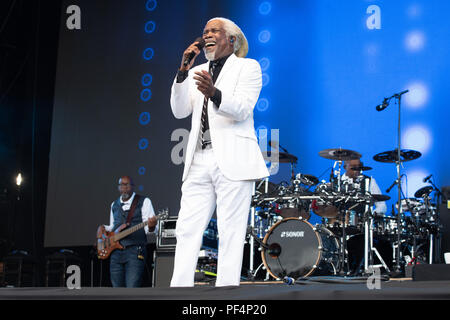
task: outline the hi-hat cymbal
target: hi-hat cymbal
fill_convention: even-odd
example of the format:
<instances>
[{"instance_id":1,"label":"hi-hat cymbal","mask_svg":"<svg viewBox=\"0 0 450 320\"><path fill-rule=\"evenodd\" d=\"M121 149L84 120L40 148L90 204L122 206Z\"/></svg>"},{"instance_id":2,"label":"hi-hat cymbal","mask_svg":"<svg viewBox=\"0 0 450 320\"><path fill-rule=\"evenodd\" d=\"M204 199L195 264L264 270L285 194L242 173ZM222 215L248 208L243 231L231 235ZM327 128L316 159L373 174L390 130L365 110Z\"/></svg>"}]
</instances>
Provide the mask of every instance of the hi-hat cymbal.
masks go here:
<instances>
[{"instance_id":1,"label":"hi-hat cymbal","mask_svg":"<svg viewBox=\"0 0 450 320\"><path fill-rule=\"evenodd\" d=\"M338 148L334 148L336 149L326 149L319 152L319 156L323 157L324 158L332 160L343 161L357 159L361 158L361 154L355 151Z\"/></svg>"},{"instance_id":2,"label":"hi-hat cymbal","mask_svg":"<svg viewBox=\"0 0 450 320\"><path fill-rule=\"evenodd\" d=\"M428 196L432 191L433 193L434 188L431 186L425 186L416 191L414 195L415 198L422 198Z\"/></svg>"},{"instance_id":3,"label":"hi-hat cymbal","mask_svg":"<svg viewBox=\"0 0 450 320\"><path fill-rule=\"evenodd\" d=\"M359 166L355 167L351 167L350 169L354 171L368 171L373 169L372 167L364 166Z\"/></svg>"},{"instance_id":4,"label":"hi-hat cymbal","mask_svg":"<svg viewBox=\"0 0 450 320\"><path fill-rule=\"evenodd\" d=\"M383 152L376 155L372 158L376 161L386 163L396 163L398 160L398 153L396 148L395 150ZM421 153L419 151L403 149L400 152L400 161L403 162L411 161L421 157Z\"/></svg>"}]
</instances>

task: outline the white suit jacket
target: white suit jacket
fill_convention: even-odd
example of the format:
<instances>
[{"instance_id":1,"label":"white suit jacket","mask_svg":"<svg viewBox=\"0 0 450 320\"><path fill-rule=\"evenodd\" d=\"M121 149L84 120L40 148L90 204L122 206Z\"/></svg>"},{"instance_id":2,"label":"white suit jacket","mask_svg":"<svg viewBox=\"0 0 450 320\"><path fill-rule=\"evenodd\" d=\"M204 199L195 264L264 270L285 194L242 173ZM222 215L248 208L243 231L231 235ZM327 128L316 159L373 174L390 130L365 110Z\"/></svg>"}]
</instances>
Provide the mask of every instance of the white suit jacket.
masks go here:
<instances>
[{"instance_id":1,"label":"white suit jacket","mask_svg":"<svg viewBox=\"0 0 450 320\"><path fill-rule=\"evenodd\" d=\"M252 59L239 58L233 53L226 61L215 83L215 87L222 92L222 100L218 109L210 99L208 105L208 117L213 151L219 168L224 176L231 180L253 180L265 177L269 174L255 135L253 112L254 107L258 99L262 84L260 67L258 62ZM203 70L208 71L209 61L190 70L187 78L181 83L177 83L175 78L171 91L171 97L170 101L173 114L176 118L181 119L187 117L192 114L191 128L185 156L185 164L182 181L186 179L191 165L199 136L204 95L198 90L193 78L195 71Z\"/></svg>"}]
</instances>

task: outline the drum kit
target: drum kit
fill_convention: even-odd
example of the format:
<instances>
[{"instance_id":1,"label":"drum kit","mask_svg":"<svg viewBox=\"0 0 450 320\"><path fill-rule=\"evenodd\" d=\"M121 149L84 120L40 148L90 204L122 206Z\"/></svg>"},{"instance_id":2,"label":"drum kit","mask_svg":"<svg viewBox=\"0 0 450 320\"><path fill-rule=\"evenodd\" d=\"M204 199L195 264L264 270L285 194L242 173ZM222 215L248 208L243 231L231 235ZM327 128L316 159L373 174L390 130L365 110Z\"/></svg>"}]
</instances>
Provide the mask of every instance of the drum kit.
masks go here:
<instances>
[{"instance_id":1,"label":"drum kit","mask_svg":"<svg viewBox=\"0 0 450 320\"><path fill-rule=\"evenodd\" d=\"M374 267L384 268L386 273L392 273L396 263L403 266L420 257L428 254L431 264L432 254L432 238L439 234L439 222L436 206L432 201L431 193L438 189L430 186L419 189L412 198L402 199L395 216L378 215L373 209L375 203L389 200L390 196L370 193L371 178L362 173L373 169L360 164L345 169L359 172L352 180L342 172L344 161L348 166L361 158L361 154L354 151L338 148L319 151L319 157L335 161L335 166L331 168L330 181L321 181L313 175L293 172L290 183L275 184L267 178L256 182L252 203L248 232L250 245L249 275L255 280L260 270L266 270L265 280L272 278L281 280L287 277L296 279L314 276L367 276L373 273ZM378 153L372 158L376 161L386 163L398 163L398 150ZM421 156L420 152L403 149L400 153L402 162L414 160ZM284 154L279 163L297 164L297 157L289 154ZM312 212L319 216L322 223L313 225L309 222ZM262 262L254 269L258 254L256 250L260 251ZM410 216L403 215L409 211ZM400 252L400 256L396 255L396 251Z\"/></svg>"}]
</instances>

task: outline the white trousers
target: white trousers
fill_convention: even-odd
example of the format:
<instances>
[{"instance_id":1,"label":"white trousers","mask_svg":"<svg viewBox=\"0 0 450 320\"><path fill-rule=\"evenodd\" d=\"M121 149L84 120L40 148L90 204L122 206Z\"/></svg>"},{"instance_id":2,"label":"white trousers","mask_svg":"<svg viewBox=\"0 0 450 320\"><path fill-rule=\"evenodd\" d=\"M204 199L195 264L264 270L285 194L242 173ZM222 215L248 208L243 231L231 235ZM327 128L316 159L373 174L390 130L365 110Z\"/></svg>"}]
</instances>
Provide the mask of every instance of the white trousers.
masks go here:
<instances>
[{"instance_id":1,"label":"white trousers","mask_svg":"<svg viewBox=\"0 0 450 320\"><path fill-rule=\"evenodd\" d=\"M180 210L177 221L176 232L177 243L176 247L173 276L171 282L171 287L194 287L194 278L199 252L202 244L203 234L217 205L217 224L219 237L217 275L216 286L238 286L240 282L244 243L248 220L253 185L253 181L231 181L222 174L216 163L212 148L196 152L187 177L182 186L182 194Z\"/></svg>"}]
</instances>

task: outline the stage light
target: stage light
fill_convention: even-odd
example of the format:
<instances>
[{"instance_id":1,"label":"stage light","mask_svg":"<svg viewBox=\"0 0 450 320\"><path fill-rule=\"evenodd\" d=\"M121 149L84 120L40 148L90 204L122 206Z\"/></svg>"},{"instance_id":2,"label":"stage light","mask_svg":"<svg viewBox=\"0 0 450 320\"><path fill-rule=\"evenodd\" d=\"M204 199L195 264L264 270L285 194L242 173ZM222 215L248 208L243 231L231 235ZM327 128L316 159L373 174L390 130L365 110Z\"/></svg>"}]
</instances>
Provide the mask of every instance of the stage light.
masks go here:
<instances>
[{"instance_id":1,"label":"stage light","mask_svg":"<svg viewBox=\"0 0 450 320\"><path fill-rule=\"evenodd\" d=\"M416 109L424 106L428 101L429 94L428 89L423 83L419 82L413 82L404 87L408 89L409 89L409 93L405 94L404 97L404 101L406 106Z\"/></svg>"},{"instance_id":2,"label":"stage light","mask_svg":"<svg viewBox=\"0 0 450 320\"><path fill-rule=\"evenodd\" d=\"M422 13L422 9L419 5L415 4L414 4L409 7L408 7L407 11L407 15L411 18L413 19L419 17Z\"/></svg>"},{"instance_id":3,"label":"stage light","mask_svg":"<svg viewBox=\"0 0 450 320\"><path fill-rule=\"evenodd\" d=\"M20 187L23 181L23 179L21 173L19 173L16 178L16 185Z\"/></svg>"},{"instance_id":4,"label":"stage light","mask_svg":"<svg viewBox=\"0 0 450 320\"><path fill-rule=\"evenodd\" d=\"M268 85L270 81L270 78L268 74L267 73L263 73L262 76L262 87L264 87Z\"/></svg>"},{"instance_id":5,"label":"stage light","mask_svg":"<svg viewBox=\"0 0 450 320\"><path fill-rule=\"evenodd\" d=\"M271 34L268 30L264 30L260 32L258 36L258 40L262 43L266 43L270 40L271 36Z\"/></svg>"},{"instance_id":6,"label":"stage light","mask_svg":"<svg viewBox=\"0 0 450 320\"><path fill-rule=\"evenodd\" d=\"M154 21L148 21L145 25L145 32L149 34L154 32L156 25Z\"/></svg>"},{"instance_id":7,"label":"stage light","mask_svg":"<svg viewBox=\"0 0 450 320\"><path fill-rule=\"evenodd\" d=\"M146 3L146 9L149 11L154 11L157 6L157 1L155 0L148 0Z\"/></svg>"},{"instance_id":8,"label":"stage light","mask_svg":"<svg viewBox=\"0 0 450 320\"><path fill-rule=\"evenodd\" d=\"M266 15L270 13L272 8L271 3L266 1L264 2L262 2L259 7L259 13L263 15Z\"/></svg>"},{"instance_id":9,"label":"stage light","mask_svg":"<svg viewBox=\"0 0 450 320\"><path fill-rule=\"evenodd\" d=\"M431 135L429 131L424 127L419 125L415 125L406 129L403 135L402 140L403 147L406 149L411 149L419 151L424 155L430 149L431 145Z\"/></svg>"},{"instance_id":10,"label":"stage light","mask_svg":"<svg viewBox=\"0 0 450 320\"><path fill-rule=\"evenodd\" d=\"M138 145L140 150L144 150L148 147L149 143L148 140L149 139L144 138L140 139L140 140Z\"/></svg>"},{"instance_id":11,"label":"stage light","mask_svg":"<svg viewBox=\"0 0 450 320\"><path fill-rule=\"evenodd\" d=\"M365 47L365 53L369 56L377 56L379 52L379 45L375 43L370 43L372 44L367 44Z\"/></svg>"},{"instance_id":12,"label":"stage light","mask_svg":"<svg viewBox=\"0 0 450 320\"><path fill-rule=\"evenodd\" d=\"M142 76L141 82L143 86L149 86L152 82L152 75L147 73Z\"/></svg>"},{"instance_id":13,"label":"stage light","mask_svg":"<svg viewBox=\"0 0 450 320\"><path fill-rule=\"evenodd\" d=\"M256 128L256 134L258 138L258 140L261 139L267 138L268 128L266 126L262 125L261 125Z\"/></svg>"},{"instance_id":14,"label":"stage light","mask_svg":"<svg viewBox=\"0 0 450 320\"><path fill-rule=\"evenodd\" d=\"M141 91L141 95L140 96L142 101L146 102L150 100L152 95L151 90L147 88L146 88Z\"/></svg>"},{"instance_id":15,"label":"stage light","mask_svg":"<svg viewBox=\"0 0 450 320\"><path fill-rule=\"evenodd\" d=\"M257 103L256 106L257 110L261 112L266 111L268 109L269 105L269 101L265 98L260 98Z\"/></svg>"},{"instance_id":16,"label":"stage light","mask_svg":"<svg viewBox=\"0 0 450 320\"><path fill-rule=\"evenodd\" d=\"M405 38L405 45L408 51L415 52L420 50L423 49L425 42L425 35L420 31L411 31L413 32L408 33Z\"/></svg>"},{"instance_id":17,"label":"stage light","mask_svg":"<svg viewBox=\"0 0 450 320\"><path fill-rule=\"evenodd\" d=\"M139 117L139 121L141 125L147 125L150 121L150 113L148 112L142 112Z\"/></svg>"},{"instance_id":18,"label":"stage light","mask_svg":"<svg viewBox=\"0 0 450 320\"><path fill-rule=\"evenodd\" d=\"M270 60L268 58L264 57L259 60L260 68L261 66L261 71L263 72L267 71L270 65Z\"/></svg>"},{"instance_id":19,"label":"stage light","mask_svg":"<svg viewBox=\"0 0 450 320\"><path fill-rule=\"evenodd\" d=\"M152 48L148 48L144 50L143 54L143 58L148 61L152 59L154 55L154 50Z\"/></svg>"}]
</instances>

